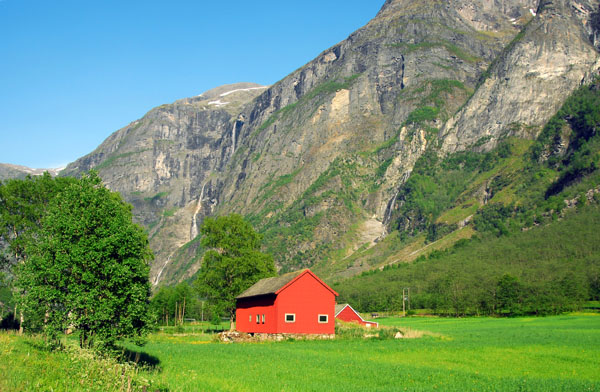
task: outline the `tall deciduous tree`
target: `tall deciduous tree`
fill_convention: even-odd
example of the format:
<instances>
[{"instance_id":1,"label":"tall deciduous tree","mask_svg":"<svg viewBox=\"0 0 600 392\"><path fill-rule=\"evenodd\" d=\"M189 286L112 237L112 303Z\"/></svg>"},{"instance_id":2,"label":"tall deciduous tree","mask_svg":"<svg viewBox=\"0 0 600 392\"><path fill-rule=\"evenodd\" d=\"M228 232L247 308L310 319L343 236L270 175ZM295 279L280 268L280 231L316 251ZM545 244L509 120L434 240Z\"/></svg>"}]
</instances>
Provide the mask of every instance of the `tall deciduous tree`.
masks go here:
<instances>
[{"instance_id":1,"label":"tall deciduous tree","mask_svg":"<svg viewBox=\"0 0 600 392\"><path fill-rule=\"evenodd\" d=\"M11 179L0 183L0 268L8 272L5 283L0 282L0 286L4 284L4 288L12 286L13 278L12 268L17 264L25 262L27 255L25 249L27 242L35 241L41 228L42 219L51 200L63 189L77 180L73 178L52 178L47 172L40 176L29 176L24 179ZM20 323L24 323L23 312L15 310L14 317L19 319Z\"/></svg>"},{"instance_id":2,"label":"tall deciduous tree","mask_svg":"<svg viewBox=\"0 0 600 392\"><path fill-rule=\"evenodd\" d=\"M28 315L26 327L34 329L40 328L51 338L55 339L62 330L73 329L80 331L80 342L82 346L111 347L120 338L141 338L148 332L150 320L148 303L150 292L148 263L153 257L148 245L147 237L142 228L132 222L131 206L125 203L118 194L110 191L102 185L99 177L93 172L66 187L49 203L47 212L42 219L36 240L27 242L24 249L28 259L17 270L17 283L22 293L20 300Z\"/></svg>"},{"instance_id":3,"label":"tall deciduous tree","mask_svg":"<svg viewBox=\"0 0 600 392\"><path fill-rule=\"evenodd\" d=\"M201 228L202 239L201 244L208 249L204 255L203 262L196 282L196 286L200 294L212 304L229 316L232 330L234 325L236 301L235 297L261 279L275 275L274 261L271 255L260 252L261 237L240 215L232 214L232 215L206 219Z\"/></svg>"},{"instance_id":4,"label":"tall deciduous tree","mask_svg":"<svg viewBox=\"0 0 600 392\"><path fill-rule=\"evenodd\" d=\"M30 177L23 179L11 179L0 183L0 241L3 246L3 261L11 263L22 261L26 258L25 251L25 245L30 238L35 237L41 226L41 221L50 202L61 190L78 180L74 178L53 178L46 172L42 176Z\"/></svg>"}]
</instances>

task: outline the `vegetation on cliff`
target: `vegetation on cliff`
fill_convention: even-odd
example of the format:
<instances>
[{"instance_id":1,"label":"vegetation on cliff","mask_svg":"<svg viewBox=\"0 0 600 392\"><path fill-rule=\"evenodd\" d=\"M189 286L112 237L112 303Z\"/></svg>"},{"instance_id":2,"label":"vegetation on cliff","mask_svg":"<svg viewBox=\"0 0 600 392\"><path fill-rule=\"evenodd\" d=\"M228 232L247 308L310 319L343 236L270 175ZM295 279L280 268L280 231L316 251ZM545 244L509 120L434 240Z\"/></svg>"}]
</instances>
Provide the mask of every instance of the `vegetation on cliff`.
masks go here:
<instances>
[{"instance_id":1,"label":"vegetation on cliff","mask_svg":"<svg viewBox=\"0 0 600 392\"><path fill-rule=\"evenodd\" d=\"M466 224L471 224L476 234L471 240L463 239L446 251L434 251L408 265L401 260L380 270L371 271L335 286L344 299L360 310L400 309L403 286L412 288L412 305L444 314L501 314L506 315L555 313L579 308L585 300L598 300L600 293L600 265L597 228L600 221L600 174L598 170L600 157L600 98L599 83L595 82L576 91L545 127L536 142L507 139L491 152L473 152L455 153L441 159L432 151L423 155L415 166L414 173L401 189L398 198L401 205L395 213L398 231L405 240L423 235L431 243Z\"/></svg>"}]
</instances>

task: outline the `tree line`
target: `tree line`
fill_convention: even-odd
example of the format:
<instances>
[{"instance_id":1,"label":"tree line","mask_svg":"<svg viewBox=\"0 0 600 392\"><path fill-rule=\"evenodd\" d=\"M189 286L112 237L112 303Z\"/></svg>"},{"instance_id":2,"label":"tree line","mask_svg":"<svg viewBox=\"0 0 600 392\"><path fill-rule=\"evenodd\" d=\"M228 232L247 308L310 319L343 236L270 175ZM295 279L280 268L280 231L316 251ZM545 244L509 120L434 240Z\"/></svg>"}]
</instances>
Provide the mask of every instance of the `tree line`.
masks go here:
<instances>
[{"instance_id":1,"label":"tree line","mask_svg":"<svg viewBox=\"0 0 600 392\"><path fill-rule=\"evenodd\" d=\"M502 236L476 236L470 240L462 240L446 251L434 251L428 256L421 256L413 264L400 263L364 273L360 276L334 285L334 289L340 293L339 301L347 301L357 310L365 312L388 310L399 312L402 308L402 289L411 287L410 305L412 309L428 309L434 314L454 316L481 315L495 315L506 316L555 314L581 309L585 301L600 301L600 245L597 230L600 224L600 206L593 205L582 208L544 227Z\"/></svg>"}]
</instances>

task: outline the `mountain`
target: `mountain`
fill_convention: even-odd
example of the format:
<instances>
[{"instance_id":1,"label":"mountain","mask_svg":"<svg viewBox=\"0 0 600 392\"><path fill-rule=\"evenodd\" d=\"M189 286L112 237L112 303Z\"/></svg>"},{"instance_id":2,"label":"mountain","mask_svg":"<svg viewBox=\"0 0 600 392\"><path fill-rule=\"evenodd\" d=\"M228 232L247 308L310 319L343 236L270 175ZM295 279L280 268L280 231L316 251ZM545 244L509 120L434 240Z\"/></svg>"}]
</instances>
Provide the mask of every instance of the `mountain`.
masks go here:
<instances>
[{"instance_id":1,"label":"mountain","mask_svg":"<svg viewBox=\"0 0 600 392\"><path fill-rule=\"evenodd\" d=\"M428 250L425 234L436 229L445 247L472 234L470 217L490 200L489 183L473 177L461 177L461 186L444 183L449 178L436 178L440 199L410 186L419 185L428 163L468 151L486 157L509 140L535 141L545 124L580 85L593 81L600 67L598 31L600 24L598 0L512 0L500 2L487 0L387 0L374 20L271 87L246 84L223 86L196 97L157 107L141 119L114 133L93 152L69 165L63 173L74 175L95 167L110 189L119 191L134 207L135 218L148 229L156 257L151 272L154 284L172 283L191 276L198 270L202 253L196 237L201 220L208 215L236 212L245 215L264 236L266 250L274 254L280 272L309 267L333 281L399 260L409 261ZM460 195L469 189L475 201L463 211ZM513 142L512 154L525 148L526 143ZM479 180L475 189L463 182ZM453 210L453 219L439 219Z\"/></svg>"},{"instance_id":2,"label":"mountain","mask_svg":"<svg viewBox=\"0 0 600 392\"><path fill-rule=\"evenodd\" d=\"M45 172L49 172L53 176L57 176L62 169L34 169L23 166L7 164L0 163L0 180L4 180L14 178L24 178L28 175L36 176L41 175Z\"/></svg>"},{"instance_id":3,"label":"mountain","mask_svg":"<svg viewBox=\"0 0 600 392\"><path fill-rule=\"evenodd\" d=\"M153 109L142 118L114 133L93 152L71 164L64 170L63 175L76 175L94 168L98 171L108 187L121 193L134 207L134 218L149 230L151 244L157 256L152 269L153 279L158 281L162 265L181 247L197 235L196 215L210 214L218 201L211 188L205 189L204 184L214 173L221 172L232 155L236 143L235 128L241 121L240 108L268 88L252 83L239 83L219 87L192 98L184 99Z\"/></svg>"}]
</instances>

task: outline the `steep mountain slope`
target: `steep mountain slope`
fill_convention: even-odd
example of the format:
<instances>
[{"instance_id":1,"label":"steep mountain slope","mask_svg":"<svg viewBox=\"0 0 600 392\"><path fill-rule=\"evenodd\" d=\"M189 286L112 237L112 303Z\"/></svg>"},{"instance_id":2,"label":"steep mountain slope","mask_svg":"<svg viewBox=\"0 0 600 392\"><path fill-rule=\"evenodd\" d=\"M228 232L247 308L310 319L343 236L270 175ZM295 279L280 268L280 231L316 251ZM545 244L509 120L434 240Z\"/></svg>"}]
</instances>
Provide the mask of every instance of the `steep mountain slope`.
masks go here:
<instances>
[{"instance_id":1,"label":"steep mountain slope","mask_svg":"<svg viewBox=\"0 0 600 392\"><path fill-rule=\"evenodd\" d=\"M3 180L13 178L24 178L27 174L27 168L20 166L8 164L0 164L0 180Z\"/></svg>"},{"instance_id":2,"label":"steep mountain slope","mask_svg":"<svg viewBox=\"0 0 600 392\"><path fill-rule=\"evenodd\" d=\"M513 0L500 2L487 0L387 0L374 20L339 44L321 53L317 58L267 89L252 85L229 86L158 108L110 137L96 151L66 168L71 175L95 166L110 188L120 191L135 206L136 218L150 229L151 245L157 254L152 273L155 283L171 282L194 273L199 266L201 251L194 240L200 220L206 215L236 212L246 215L265 236L265 244L283 271L309 266L325 276L348 276L384 263L417 245L418 234L436 227L443 210L455 208L449 201L429 216L404 208L410 198L407 186L415 165L462 150L490 151L507 136L533 139L570 93L598 70L598 1L549 1ZM456 230L444 234L448 246L459 238ZM409 234L413 241L394 241Z\"/></svg>"},{"instance_id":3,"label":"steep mountain slope","mask_svg":"<svg viewBox=\"0 0 600 392\"><path fill-rule=\"evenodd\" d=\"M210 214L217 200L210 189L203 189L203 183L214 173L220 172L232 154L236 142L234 134L240 108L267 88L250 82L218 87L196 97L182 100L153 109L142 118L114 133L92 153L67 166L63 175L74 175L93 168L98 170L106 185L112 190L119 191L134 207L135 218L149 230L151 245L156 254L156 262L152 267L152 275L155 281L164 265L174 252L197 235L195 216L198 212Z\"/></svg>"},{"instance_id":4,"label":"steep mountain slope","mask_svg":"<svg viewBox=\"0 0 600 392\"><path fill-rule=\"evenodd\" d=\"M600 210L597 205L571 211L560 220L522 233L515 233L511 236L459 243L445 252L437 252L410 264L396 264L381 270L370 271L332 286L340 294L339 301L348 302L359 311L366 312L387 310L402 312L403 289L410 288L410 309L427 309L433 313L457 316L490 314L511 315L558 313L580 309L584 301L600 299L600 263L597 227L600 222Z\"/></svg>"},{"instance_id":5,"label":"steep mountain slope","mask_svg":"<svg viewBox=\"0 0 600 392\"><path fill-rule=\"evenodd\" d=\"M461 15L463 1L456 4L431 1L388 1L374 20L340 44L323 53L313 61L275 85L259 98L246 117L250 120L242 128L243 146L232 163L222 192L224 205L252 217L254 223L264 231L269 249L279 256L280 263L287 269L313 265L345 257L362 246L370 246L385 233L390 200L394 197L394 189L410 172L412 165L435 137L438 127L468 99L482 73L518 31L518 25L531 18L530 2L513 2L509 16L496 9L485 16L473 15L469 20Z\"/></svg>"},{"instance_id":6,"label":"steep mountain slope","mask_svg":"<svg viewBox=\"0 0 600 392\"><path fill-rule=\"evenodd\" d=\"M485 137L484 147L494 146L500 138L508 135L530 137L558 110L568 93L590 78L600 67L598 52L600 45L594 25L598 18L598 1L542 1L539 7L538 14L490 67L475 94L466 106L443 127L443 151L463 150Z\"/></svg>"},{"instance_id":7,"label":"steep mountain slope","mask_svg":"<svg viewBox=\"0 0 600 392\"><path fill-rule=\"evenodd\" d=\"M428 308L437 313L466 314L504 314L555 313L579 308L585 300L600 300L600 235L597 229L600 219L600 77L590 83L578 88L546 125L536 141L508 138L490 152L465 152L449 154L442 160L418 164L409 182L413 190L428 182L442 184L442 188L451 198L440 198L433 192L426 197L413 198L409 190L404 193L406 202L399 217L400 223L410 212L420 209L424 200L433 199L449 206L427 230L428 246L435 249L437 242L445 240L443 230L467 231L476 232L475 238L456 242L454 246L444 251L429 251L428 257L423 253L411 264L406 257L388 262L385 266L341 282L335 287L344 301L349 301L363 311L387 309L401 310L403 288L411 287L411 304L417 308ZM459 228L457 224L469 214L473 214L470 226ZM487 184L483 201L477 197L482 184Z\"/></svg>"}]
</instances>

